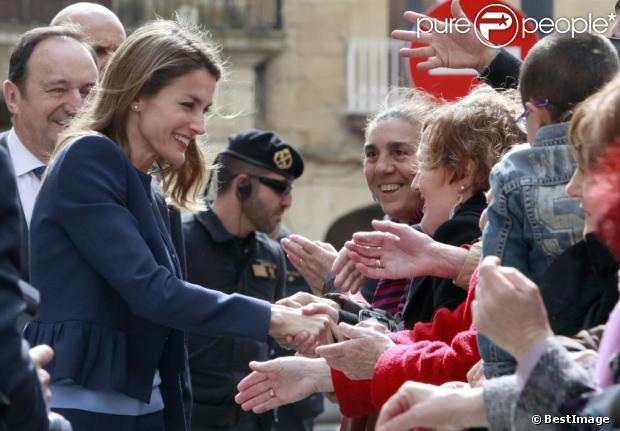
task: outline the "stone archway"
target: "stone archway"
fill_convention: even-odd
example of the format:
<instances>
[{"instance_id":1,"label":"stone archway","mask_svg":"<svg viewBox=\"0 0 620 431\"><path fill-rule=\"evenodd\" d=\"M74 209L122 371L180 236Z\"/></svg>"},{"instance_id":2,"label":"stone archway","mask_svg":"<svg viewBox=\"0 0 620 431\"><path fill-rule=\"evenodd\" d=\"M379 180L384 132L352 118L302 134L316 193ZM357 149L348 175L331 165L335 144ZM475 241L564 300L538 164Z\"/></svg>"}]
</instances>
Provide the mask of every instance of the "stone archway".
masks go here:
<instances>
[{"instance_id":1,"label":"stone archway","mask_svg":"<svg viewBox=\"0 0 620 431\"><path fill-rule=\"evenodd\" d=\"M335 248L339 249L343 246L345 242L351 238L353 233L360 231L367 231L373 229L370 222L374 219L383 219L384 214L378 204L374 204L350 212L340 217L335 221L331 225L326 233L324 241L332 244Z\"/></svg>"}]
</instances>

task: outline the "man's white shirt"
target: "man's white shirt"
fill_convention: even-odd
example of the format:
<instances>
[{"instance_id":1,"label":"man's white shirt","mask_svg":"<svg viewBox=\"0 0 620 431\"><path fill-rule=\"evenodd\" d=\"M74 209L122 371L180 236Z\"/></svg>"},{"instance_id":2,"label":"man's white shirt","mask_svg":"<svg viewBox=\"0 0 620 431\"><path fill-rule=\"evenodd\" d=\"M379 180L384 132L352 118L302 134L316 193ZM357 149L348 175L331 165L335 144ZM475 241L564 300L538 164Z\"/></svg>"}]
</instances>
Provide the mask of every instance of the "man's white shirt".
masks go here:
<instances>
[{"instance_id":1,"label":"man's white shirt","mask_svg":"<svg viewBox=\"0 0 620 431\"><path fill-rule=\"evenodd\" d=\"M40 179L34 174L33 169L46 165L38 159L25 147L16 134L13 128L9 132L7 139L8 148L14 169L19 196L26 221L29 228L35 200L40 187Z\"/></svg>"}]
</instances>

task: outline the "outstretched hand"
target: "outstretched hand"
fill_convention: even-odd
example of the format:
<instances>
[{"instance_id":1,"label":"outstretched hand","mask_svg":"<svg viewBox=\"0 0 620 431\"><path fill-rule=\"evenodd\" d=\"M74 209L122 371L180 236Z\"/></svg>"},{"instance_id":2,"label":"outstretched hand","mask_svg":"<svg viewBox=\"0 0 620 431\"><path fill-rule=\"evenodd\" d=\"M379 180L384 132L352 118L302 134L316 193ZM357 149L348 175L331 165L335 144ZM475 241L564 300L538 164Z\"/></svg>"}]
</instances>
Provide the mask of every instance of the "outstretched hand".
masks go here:
<instances>
[{"instance_id":1,"label":"outstretched hand","mask_svg":"<svg viewBox=\"0 0 620 431\"><path fill-rule=\"evenodd\" d=\"M403 14L405 19L413 24L413 30L396 30L392 32L392 38L409 42L423 44L427 46L415 48L402 48L399 53L405 57L428 59L418 64L417 68L423 70L429 70L441 67L454 68L472 68L480 72L486 68L497 54L497 49L485 45L478 38L474 30L474 25L470 20L471 30L466 32L446 31L445 23L414 11L408 11ZM451 6L453 18L469 20L463 11L459 0L453 0ZM433 29L428 29L425 22L433 21Z\"/></svg>"},{"instance_id":2,"label":"outstretched hand","mask_svg":"<svg viewBox=\"0 0 620 431\"><path fill-rule=\"evenodd\" d=\"M385 333L378 331L370 327L364 325L360 326L353 326L343 323L339 325L341 334L350 339L341 342L325 346L317 347L316 353L325 359L331 368L337 369L345 374L349 379L356 380L363 380L372 378L376 364L383 352L396 344Z\"/></svg>"},{"instance_id":3,"label":"outstretched hand","mask_svg":"<svg viewBox=\"0 0 620 431\"><path fill-rule=\"evenodd\" d=\"M437 262L436 243L431 237L405 224L376 220L371 223L377 231L373 232L358 232L353 235L353 240L348 242L344 245L349 251L349 256L356 264L357 270L368 278L379 279L392 279L411 278L419 276L432 275Z\"/></svg>"},{"instance_id":4,"label":"outstretched hand","mask_svg":"<svg viewBox=\"0 0 620 431\"><path fill-rule=\"evenodd\" d=\"M254 371L242 380L238 386L239 393L235 396L235 400L245 412L251 410L255 413L262 413L282 405L292 403L303 399L316 392L333 392L333 387L329 368L322 359L311 359L292 356L294 357L284 357L265 362L250 362L250 368Z\"/></svg>"}]
</instances>

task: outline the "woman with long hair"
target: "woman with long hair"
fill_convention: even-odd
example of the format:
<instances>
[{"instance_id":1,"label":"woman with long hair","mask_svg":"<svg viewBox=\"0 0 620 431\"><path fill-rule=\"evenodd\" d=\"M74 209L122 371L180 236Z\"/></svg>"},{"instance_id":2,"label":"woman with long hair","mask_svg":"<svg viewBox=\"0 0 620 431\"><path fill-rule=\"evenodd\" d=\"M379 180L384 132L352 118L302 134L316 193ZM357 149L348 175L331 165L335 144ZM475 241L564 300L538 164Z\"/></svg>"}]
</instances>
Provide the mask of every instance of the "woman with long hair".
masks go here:
<instances>
[{"instance_id":1,"label":"woman with long hair","mask_svg":"<svg viewBox=\"0 0 620 431\"><path fill-rule=\"evenodd\" d=\"M197 140L205 131L204 120L223 70L218 50L199 30L172 21L158 20L137 29L112 56L101 83L84 110L75 118L56 146L36 203L31 226L31 278L42 294L38 316L26 327L25 336L33 344L49 344L56 354L50 366L54 396L51 406L71 421L75 430L130 430L189 429L191 407L184 330L206 335L245 337L263 340L269 334L279 339L303 330L318 335L327 320L312 319L257 299L236 295L227 295L182 281L182 263L171 239L179 234L159 206L158 188L175 208L202 209L201 194L207 168Z\"/></svg>"}]
</instances>

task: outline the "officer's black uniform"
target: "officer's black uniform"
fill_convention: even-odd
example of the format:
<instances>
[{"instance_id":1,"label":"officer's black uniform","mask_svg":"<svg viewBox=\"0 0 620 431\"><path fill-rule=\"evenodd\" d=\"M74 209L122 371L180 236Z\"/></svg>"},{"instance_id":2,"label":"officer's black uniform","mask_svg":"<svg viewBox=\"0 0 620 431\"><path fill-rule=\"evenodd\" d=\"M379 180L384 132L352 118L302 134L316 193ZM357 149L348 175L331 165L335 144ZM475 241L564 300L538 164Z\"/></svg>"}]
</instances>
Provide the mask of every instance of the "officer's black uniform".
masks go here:
<instances>
[{"instance_id":1,"label":"officer's black uniform","mask_svg":"<svg viewBox=\"0 0 620 431\"><path fill-rule=\"evenodd\" d=\"M186 217L183 222L188 278L190 282L230 294L238 293L274 302L283 297L286 283L286 267L284 253L278 243L270 239L265 233L254 232L243 238L236 237L228 232L214 211L210 210ZM275 343L271 340L263 342L243 339L224 339L215 335L211 337L189 335L189 361L194 399L192 418L192 430L269 431L273 423L273 412L257 415L251 412L243 412L234 400L240 380L250 373L249 361L266 361L272 357ZM221 153L270 170L291 179L299 177L303 171L303 161L295 149L282 141L275 133L251 130L229 136L229 144Z\"/></svg>"},{"instance_id":2,"label":"officer's black uniform","mask_svg":"<svg viewBox=\"0 0 620 431\"><path fill-rule=\"evenodd\" d=\"M284 296L285 270L284 255L278 244L271 240L263 233L252 233L245 238L234 237L227 231L213 211L207 211L185 218L183 224L186 247L188 278L190 282L230 294L238 293L274 302ZM191 334L188 342L190 369L194 401L192 417L192 430L226 429L245 430L269 430L272 422L272 413L258 415L243 412L234 401L237 383L251 372L247 363L253 360L262 361L270 359L272 343L237 338L205 337Z\"/></svg>"}]
</instances>

